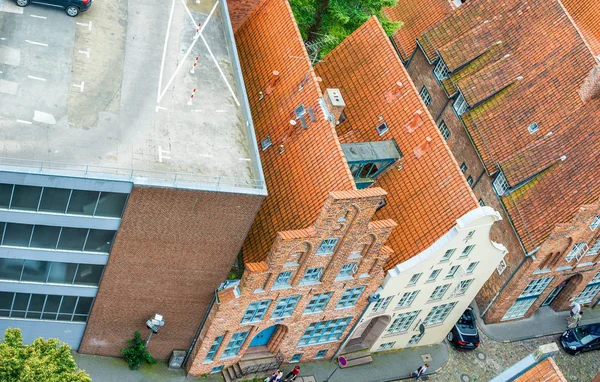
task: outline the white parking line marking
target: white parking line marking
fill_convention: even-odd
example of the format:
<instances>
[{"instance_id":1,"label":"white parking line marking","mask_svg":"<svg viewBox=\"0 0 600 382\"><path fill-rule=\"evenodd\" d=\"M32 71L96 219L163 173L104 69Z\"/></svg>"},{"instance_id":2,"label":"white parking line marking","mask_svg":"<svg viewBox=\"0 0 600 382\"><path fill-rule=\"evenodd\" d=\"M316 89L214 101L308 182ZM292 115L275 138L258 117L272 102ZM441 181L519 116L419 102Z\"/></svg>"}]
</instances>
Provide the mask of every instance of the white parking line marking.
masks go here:
<instances>
[{"instance_id":1,"label":"white parking line marking","mask_svg":"<svg viewBox=\"0 0 600 382\"><path fill-rule=\"evenodd\" d=\"M78 52L87 56L88 59L90 56L90 52L89 47L86 51L80 50L78 50Z\"/></svg>"},{"instance_id":2,"label":"white parking line marking","mask_svg":"<svg viewBox=\"0 0 600 382\"><path fill-rule=\"evenodd\" d=\"M83 82L82 80L80 85L74 84L71 86L75 87L79 87L81 92L85 91L84 90L84 80Z\"/></svg>"},{"instance_id":3,"label":"white parking line marking","mask_svg":"<svg viewBox=\"0 0 600 382\"><path fill-rule=\"evenodd\" d=\"M35 15L31 14L30 16L34 18L45 19L47 19L47 17L43 16Z\"/></svg>"},{"instance_id":4,"label":"white parking line marking","mask_svg":"<svg viewBox=\"0 0 600 382\"><path fill-rule=\"evenodd\" d=\"M19 123L26 124L27 124L31 125L32 123L32 122L24 120L17 119L16 121Z\"/></svg>"},{"instance_id":5,"label":"white parking line marking","mask_svg":"<svg viewBox=\"0 0 600 382\"><path fill-rule=\"evenodd\" d=\"M47 80L44 78L28 75L28 79L29 78L34 80L45 81Z\"/></svg>"},{"instance_id":6,"label":"white parking line marking","mask_svg":"<svg viewBox=\"0 0 600 382\"><path fill-rule=\"evenodd\" d=\"M167 109L166 107L158 106L157 104L156 108L156 112L158 112L160 110L167 110Z\"/></svg>"},{"instance_id":7,"label":"white parking line marking","mask_svg":"<svg viewBox=\"0 0 600 382\"><path fill-rule=\"evenodd\" d=\"M172 159L168 156L164 155L165 154L170 154L170 151L164 150L163 151L161 146L158 146L158 150L159 162L163 163L163 159Z\"/></svg>"},{"instance_id":8,"label":"white parking line marking","mask_svg":"<svg viewBox=\"0 0 600 382\"><path fill-rule=\"evenodd\" d=\"M200 36L204 43L217 68L228 88L237 106L241 106L237 98L233 89L227 80L227 79L214 55L207 42L203 35L201 34Z\"/></svg>"},{"instance_id":9,"label":"white parking line marking","mask_svg":"<svg viewBox=\"0 0 600 382\"><path fill-rule=\"evenodd\" d=\"M24 41L28 43L30 43L28 44L43 46L47 47L49 45L47 44L38 42L27 40Z\"/></svg>"},{"instance_id":10,"label":"white parking line marking","mask_svg":"<svg viewBox=\"0 0 600 382\"><path fill-rule=\"evenodd\" d=\"M172 4L169 17L167 28L167 32L165 36L165 40L163 48L163 53L162 57L160 70L159 75L158 91L157 98L157 104L162 99L161 92L162 84L164 67L166 56L167 45L174 11L175 1L176 0L172 0Z\"/></svg>"},{"instance_id":11,"label":"white parking line marking","mask_svg":"<svg viewBox=\"0 0 600 382\"><path fill-rule=\"evenodd\" d=\"M91 21L87 23L76 22L76 24L82 26L87 27L90 32L92 29L92 23Z\"/></svg>"},{"instance_id":12,"label":"white parking line marking","mask_svg":"<svg viewBox=\"0 0 600 382\"><path fill-rule=\"evenodd\" d=\"M33 119L34 121L50 125L52 125L56 124L56 122L55 117L51 114L45 112L37 111L39 110L34 110L34 115Z\"/></svg>"},{"instance_id":13,"label":"white parking line marking","mask_svg":"<svg viewBox=\"0 0 600 382\"><path fill-rule=\"evenodd\" d=\"M92 21L89 21L88 30L91 31L92 29Z\"/></svg>"}]
</instances>

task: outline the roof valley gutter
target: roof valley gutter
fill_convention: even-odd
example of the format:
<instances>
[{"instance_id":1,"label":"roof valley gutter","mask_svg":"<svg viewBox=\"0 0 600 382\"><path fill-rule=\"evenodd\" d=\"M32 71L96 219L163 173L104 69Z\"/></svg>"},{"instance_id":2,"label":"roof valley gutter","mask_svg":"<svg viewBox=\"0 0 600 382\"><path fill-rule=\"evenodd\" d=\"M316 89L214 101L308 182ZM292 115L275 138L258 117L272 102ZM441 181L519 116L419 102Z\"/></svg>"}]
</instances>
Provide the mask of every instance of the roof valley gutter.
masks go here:
<instances>
[{"instance_id":1,"label":"roof valley gutter","mask_svg":"<svg viewBox=\"0 0 600 382\"><path fill-rule=\"evenodd\" d=\"M215 290L211 301L209 305L195 335L182 363L182 368L185 368L190 356L192 351L196 344L199 336L204 326L216 300L217 291Z\"/></svg>"}]
</instances>

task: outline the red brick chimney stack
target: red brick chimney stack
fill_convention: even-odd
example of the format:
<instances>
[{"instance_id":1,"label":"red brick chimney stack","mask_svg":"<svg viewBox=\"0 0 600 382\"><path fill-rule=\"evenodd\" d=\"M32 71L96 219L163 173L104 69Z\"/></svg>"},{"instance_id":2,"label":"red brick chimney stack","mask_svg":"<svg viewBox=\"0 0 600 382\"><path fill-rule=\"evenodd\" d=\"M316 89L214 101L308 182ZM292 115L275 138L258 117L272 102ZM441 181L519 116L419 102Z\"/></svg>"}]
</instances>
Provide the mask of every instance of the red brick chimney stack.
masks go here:
<instances>
[{"instance_id":1,"label":"red brick chimney stack","mask_svg":"<svg viewBox=\"0 0 600 382\"><path fill-rule=\"evenodd\" d=\"M600 63L597 63L591 70L587 77L584 81L579 91L579 94L583 102L586 103L593 99L600 98Z\"/></svg>"}]
</instances>

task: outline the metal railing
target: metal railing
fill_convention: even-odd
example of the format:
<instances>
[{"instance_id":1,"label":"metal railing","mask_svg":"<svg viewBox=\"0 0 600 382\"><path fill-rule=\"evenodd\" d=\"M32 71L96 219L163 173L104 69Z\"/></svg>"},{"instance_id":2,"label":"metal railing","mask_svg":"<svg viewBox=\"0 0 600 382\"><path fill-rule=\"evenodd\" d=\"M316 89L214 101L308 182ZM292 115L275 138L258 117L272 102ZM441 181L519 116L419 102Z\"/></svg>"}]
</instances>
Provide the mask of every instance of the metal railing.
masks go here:
<instances>
[{"instance_id":1,"label":"metal railing","mask_svg":"<svg viewBox=\"0 0 600 382\"><path fill-rule=\"evenodd\" d=\"M133 182L134 184L167 187L213 190L217 191L232 188L260 190L265 188L264 182L256 179L192 174L135 169L130 169L114 167L77 164L62 162L45 161L0 157L0 171L7 171L25 173L86 178Z\"/></svg>"}]
</instances>

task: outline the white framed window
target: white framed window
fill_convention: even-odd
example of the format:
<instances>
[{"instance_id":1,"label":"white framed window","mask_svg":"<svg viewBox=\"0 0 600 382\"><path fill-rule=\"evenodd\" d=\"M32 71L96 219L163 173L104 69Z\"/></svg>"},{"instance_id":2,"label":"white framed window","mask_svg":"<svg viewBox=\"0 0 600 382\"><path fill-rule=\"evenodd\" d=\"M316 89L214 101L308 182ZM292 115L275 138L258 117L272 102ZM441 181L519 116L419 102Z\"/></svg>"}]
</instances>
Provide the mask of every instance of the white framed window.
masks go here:
<instances>
[{"instance_id":1,"label":"white framed window","mask_svg":"<svg viewBox=\"0 0 600 382\"><path fill-rule=\"evenodd\" d=\"M409 312L398 315L394 320L386 332L390 333L395 333L404 332L408 330L420 312L420 310L417 311Z\"/></svg>"},{"instance_id":2,"label":"white framed window","mask_svg":"<svg viewBox=\"0 0 600 382\"><path fill-rule=\"evenodd\" d=\"M474 230L470 231L469 231L463 240L465 243L469 241L472 238L476 231Z\"/></svg>"},{"instance_id":3,"label":"white framed window","mask_svg":"<svg viewBox=\"0 0 600 382\"><path fill-rule=\"evenodd\" d=\"M424 334L418 333L420 334L414 335L413 335L407 344L407 346L413 346L417 345L420 341Z\"/></svg>"},{"instance_id":4,"label":"white framed window","mask_svg":"<svg viewBox=\"0 0 600 382\"><path fill-rule=\"evenodd\" d=\"M600 215L597 215L589 226L590 230L594 230L598 228L600 225Z\"/></svg>"},{"instance_id":5,"label":"white framed window","mask_svg":"<svg viewBox=\"0 0 600 382\"><path fill-rule=\"evenodd\" d=\"M466 111L468 107L467 103L462 93L459 90L458 95L453 104L453 108L455 111L459 116L463 115Z\"/></svg>"},{"instance_id":6,"label":"white framed window","mask_svg":"<svg viewBox=\"0 0 600 382\"><path fill-rule=\"evenodd\" d=\"M449 71L447 67L441 57L440 57L434 69L434 74L437 79L441 81L442 80L449 78Z\"/></svg>"},{"instance_id":7,"label":"white framed window","mask_svg":"<svg viewBox=\"0 0 600 382\"><path fill-rule=\"evenodd\" d=\"M479 199L478 202L480 206L480 207L484 207L485 205L484 201L481 199Z\"/></svg>"},{"instance_id":8,"label":"white framed window","mask_svg":"<svg viewBox=\"0 0 600 382\"><path fill-rule=\"evenodd\" d=\"M433 301L440 300L444 295L449 288L451 284L444 284L446 285L437 286L432 293L429 299L429 301Z\"/></svg>"},{"instance_id":9,"label":"white framed window","mask_svg":"<svg viewBox=\"0 0 600 382\"><path fill-rule=\"evenodd\" d=\"M332 291L328 293L325 293L313 295L313 296L307 305L303 313L303 314L320 312L324 311L324 310L328 303L332 295Z\"/></svg>"},{"instance_id":10,"label":"white framed window","mask_svg":"<svg viewBox=\"0 0 600 382\"><path fill-rule=\"evenodd\" d=\"M458 271L460 267L460 265L456 265L451 267L448 273L445 277L446 278L453 278L456 274Z\"/></svg>"},{"instance_id":11,"label":"white framed window","mask_svg":"<svg viewBox=\"0 0 600 382\"><path fill-rule=\"evenodd\" d=\"M335 238L330 238L322 241L316 253L316 254L323 255L329 254L333 253L333 251L339 239Z\"/></svg>"},{"instance_id":12,"label":"white framed window","mask_svg":"<svg viewBox=\"0 0 600 382\"><path fill-rule=\"evenodd\" d=\"M461 295L465 294L467 290L474 280L475 279L470 279L468 280L464 280L460 281L459 285L457 286L455 291L454 292L455 295Z\"/></svg>"},{"instance_id":13,"label":"white framed window","mask_svg":"<svg viewBox=\"0 0 600 382\"><path fill-rule=\"evenodd\" d=\"M373 312L381 312L385 311L391 301L393 297L394 296L389 296L384 298L380 298L375 304L373 308Z\"/></svg>"},{"instance_id":14,"label":"white framed window","mask_svg":"<svg viewBox=\"0 0 600 382\"><path fill-rule=\"evenodd\" d=\"M502 259L498 265L496 269L499 276L500 275L501 275L507 267L507 265L504 259Z\"/></svg>"},{"instance_id":15,"label":"white framed window","mask_svg":"<svg viewBox=\"0 0 600 382\"><path fill-rule=\"evenodd\" d=\"M473 273L479 263L480 262L471 262L467 268L466 273L469 274Z\"/></svg>"},{"instance_id":16,"label":"white framed window","mask_svg":"<svg viewBox=\"0 0 600 382\"><path fill-rule=\"evenodd\" d=\"M497 195L501 196L505 194L509 189L510 187L503 173L501 171L496 177L493 182L493 187L497 194Z\"/></svg>"},{"instance_id":17,"label":"white framed window","mask_svg":"<svg viewBox=\"0 0 600 382\"><path fill-rule=\"evenodd\" d=\"M243 323L258 322L262 320L272 300L263 300L265 301L253 302L249 304L245 313L241 321Z\"/></svg>"},{"instance_id":18,"label":"white framed window","mask_svg":"<svg viewBox=\"0 0 600 382\"><path fill-rule=\"evenodd\" d=\"M463 162L460 167L460 169L463 174L466 173L466 172L468 169L467 165Z\"/></svg>"},{"instance_id":19,"label":"white framed window","mask_svg":"<svg viewBox=\"0 0 600 382\"><path fill-rule=\"evenodd\" d=\"M382 351L392 349L395 344L395 342L387 342L389 343L384 343L379 346L377 350L380 351Z\"/></svg>"},{"instance_id":20,"label":"white framed window","mask_svg":"<svg viewBox=\"0 0 600 382\"><path fill-rule=\"evenodd\" d=\"M528 297L537 296L541 295L544 290L554 277L547 277L545 278L541 278L530 281L530 282L520 295L519 298L523 298Z\"/></svg>"},{"instance_id":21,"label":"white framed window","mask_svg":"<svg viewBox=\"0 0 600 382\"><path fill-rule=\"evenodd\" d=\"M474 180L473 179L471 175L469 175L466 180L470 187L471 186L472 188Z\"/></svg>"},{"instance_id":22,"label":"white framed window","mask_svg":"<svg viewBox=\"0 0 600 382\"><path fill-rule=\"evenodd\" d=\"M566 261L571 262L574 258L578 261L580 260L587 251L588 247L586 242L580 242L575 244L566 256Z\"/></svg>"},{"instance_id":23,"label":"white framed window","mask_svg":"<svg viewBox=\"0 0 600 382\"><path fill-rule=\"evenodd\" d=\"M460 256L458 257L465 257L469 255L472 251L474 249L475 245L470 245L466 247L465 247L462 252Z\"/></svg>"},{"instance_id":24,"label":"white framed window","mask_svg":"<svg viewBox=\"0 0 600 382\"><path fill-rule=\"evenodd\" d=\"M397 305L396 304L396 308L401 308L410 306L412 304L419 292L418 290L416 291L405 292L401 297Z\"/></svg>"},{"instance_id":25,"label":"white framed window","mask_svg":"<svg viewBox=\"0 0 600 382\"><path fill-rule=\"evenodd\" d=\"M529 133L532 134L538 131L539 130L539 126L538 126L537 122L534 122L527 127Z\"/></svg>"},{"instance_id":26,"label":"white framed window","mask_svg":"<svg viewBox=\"0 0 600 382\"><path fill-rule=\"evenodd\" d=\"M322 275L322 268L311 268L307 269L301 281L301 283L307 283L320 282Z\"/></svg>"},{"instance_id":27,"label":"white framed window","mask_svg":"<svg viewBox=\"0 0 600 382\"><path fill-rule=\"evenodd\" d=\"M423 86L420 91L419 94L425 105L425 106L429 106L432 102L432 99L428 90L426 87L427 86Z\"/></svg>"},{"instance_id":28,"label":"white framed window","mask_svg":"<svg viewBox=\"0 0 600 382\"><path fill-rule=\"evenodd\" d=\"M597 255L600 251L600 239L598 239L591 248L587 251L586 256L592 256Z\"/></svg>"},{"instance_id":29,"label":"white framed window","mask_svg":"<svg viewBox=\"0 0 600 382\"><path fill-rule=\"evenodd\" d=\"M380 136L382 135L389 130L389 128L386 122L383 122L377 126L376 129L378 133Z\"/></svg>"},{"instance_id":30,"label":"white framed window","mask_svg":"<svg viewBox=\"0 0 600 382\"><path fill-rule=\"evenodd\" d=\"M343 318L326 321L318 322L310 324L302 336L297 346L306 346L321 343L331 342L339 340L352 318L351 316Z\"/></svg>"},{"instance_id":31,"label":"white framed window","mask_svg":"<svg viewBox=\"0 0 600 382\"><path fill-rule=\"evenodd\" d=\"M262 152L271 146L272 146L272 142L270 136L268 136L261 140L261 144Z\"/></svg>"},{"instance_id":32,"label":"white framed window","mask_svg":"<svg viewBox=\"0 0 600 382\"><path fill-rule=\"evenodd\" d=\"M440 262L444 262L449 260L456 250L455 247L454 249L450 249L445 252Z\"/></svg>"},{"instance_id":33,"label":"white framed window","mask_svg":"<svg viewBox=\"0 0 600 382\"><path fill-rule=\"evenodd\" d=\"M443 120L442 120L439 125L438 127L444 139L445 140L447 141L451 135L451 133L449 129Z\"/></svg>"},{"instance_id":34,"label":"white framed window","mask_svg":"<svg viewBox=\"0 0 600 382\"><path fill-rule=\"evenodd\" d=\"M409 287L411 285L415 285L419 279L421 277L422 273L416 273L418 274L413 274L413 275L409 281L408 283Z\"/></svg>"},{"instance_id":35,"label":"white framed window","mask_svg":"<svg viewBox=\"0 0 600 382\"><path fill-rule=\"evenodd\" d=\"M432 309L422 323L426 326L429 326L439 324L443 322L452 310L456 304L456 302L452 302L454 303L445 304L433 307Z\"/></svg>"},{"instance_id":36,"label":"white framed window","mask_svg":"<svg viewBox=\"0 0 600 382\"><path fill-rule=\"evenodd\" d=\"M282 318L291 317L292 314L301 296L297 295L298 296L293 296L285 298L280 299L275 308L272 314L272 318Z\"/></svg>"},{"instance_id":37,"label":"white framed window","mask_svg":"<svg viewBox=\"0 0 600 382\"><path fill-rule=\"evenodd\" d=\"M284 286L289 285L290 280L292 275L292 271L284 271L279 274L276 279L274 283L274 286Z\"/></svg>"},{"instance_id":38,"label":"white framed window","mask_svg":"<svg viewBox=\"0 0 600 382\"><path fill-rule=\"evenodd\" d=\"M437 269L432 271L427 281L428 282L435 281L439 274L440 274L441 270L442 269Z\"/></svg>"},{"instance_id":39,"label":"white framed window","mask_svg":"<svg viewBox=\"0 0 600 382\"><path fill-rule=\"evenodd\" d=\"M353 276L357 272L358 268L357 263L351 262L353 263L347 263L343 265L337 277L337 279L348 278Z\"/></svg>"}]
</instances>

